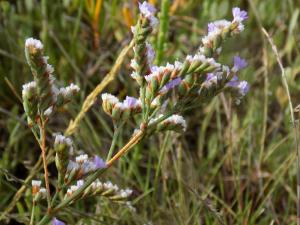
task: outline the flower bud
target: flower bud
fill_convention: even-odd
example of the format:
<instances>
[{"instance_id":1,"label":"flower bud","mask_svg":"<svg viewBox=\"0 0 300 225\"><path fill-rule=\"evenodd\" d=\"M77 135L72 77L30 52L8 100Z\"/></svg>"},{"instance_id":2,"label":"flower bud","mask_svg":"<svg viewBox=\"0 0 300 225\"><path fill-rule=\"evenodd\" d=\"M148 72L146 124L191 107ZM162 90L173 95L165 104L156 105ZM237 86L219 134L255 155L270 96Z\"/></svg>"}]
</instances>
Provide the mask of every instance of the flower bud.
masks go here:
<instances>
[{"instance_id":1,"label":"flower bud","mask_svg":"<svg viewBox=\"0 0 300 225\"><path fill-rule=\"evenodd\" d=\"M54 145L54 149L56 153L55 159L55 163L59 174L60 175L60 179L63 179L66 173L69 162L69 153L73 151L72 140L60 134L56 134L55 137ZM59 181L62 182L62 180Z\"/></svg>"},{"instance_id":2,"label":"flower bud","mask_svg":"<svg viewBox=\"0 0 300 225\"><path fill-rule=\"evenodd\" d=\"M32 195L35 196L38 192L39 194L41 183L41 181L39 180L32 180Z\"/></svg>"},{"instance_id":3,"label":"flower bud","mask_svg":"<svg viewBox=\"0 0 300 225\"><path fill-rule=\"evenodd\" d=\"M53 87L53 80L51 76L53 72L53 67L47 63L48 57L43 56L43 47L42 43L38 40L32 38L28 38L25 43L25 53L27 61L30 67L36 83L37 94L39 100L38 105L39 111L43 112L47 109L54 104L55 98L53 91L52 93ZM39 116L44 116L43 114Z\"/></svg>"},{"instance_id":4,"label":"flower bud","mask_svg":"<svg viewBox=\"0 0 300 225\"><path fill-rule=\"evenodd\" d=\"M178 115L174 114L176 115L173 115L161 122L157 125L157 129L158 131L162 131L171 130L177 132L185 132L187 127L185 119L182 116Z\"/></svg>"},{"instance_id":5,"label":"flower bud","mask_svg":"<svg viewBox=\"0 0 300 225\"><path fill-rule=\"evenodd\" d=\"M105 93L101 95L102 101L102 107L105 112L109 115L111 116L112 115L112 111L114 107L118 102L119 104L119 99L113 95L106 93Z\"/></svg>"},{"instance_id":6,"label":"flower bud","mask_svg":"<svg viewBox=\"0 0 300 225\"><path fill-rule=\"evenodd\" d=\"M80 90L80 88L76 85L72 83L72 84L66 87L60 88L57 94L56 106L59 107L63 106L62 105L67 103L72 100L72 99Z\"/></svg>"},{"instance_id":7,"label":"flower bud","mask_svg":"<svg viewBox=\"0 0 300 225\"><path fill-rule=\"evenodd\" d=\"M23 102L23 106L26 114L29 119L33 122L35 122L38 112L37 103L38 105L38 99L36 87L36 82L34 81L28 83L23 85L22 96Z\"/></svg>"}]
</instances>

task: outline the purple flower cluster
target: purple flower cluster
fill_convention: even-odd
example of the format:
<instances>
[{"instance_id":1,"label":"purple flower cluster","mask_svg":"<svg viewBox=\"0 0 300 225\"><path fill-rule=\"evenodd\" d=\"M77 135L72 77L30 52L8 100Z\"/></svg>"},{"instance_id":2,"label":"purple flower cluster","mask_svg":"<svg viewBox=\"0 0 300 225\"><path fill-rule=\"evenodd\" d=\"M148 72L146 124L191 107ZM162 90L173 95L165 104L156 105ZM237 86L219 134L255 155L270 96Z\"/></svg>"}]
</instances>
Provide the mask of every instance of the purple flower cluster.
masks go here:
<instances>
[{"instance_id":1,"label":"purple flower cluster","mask_svg":"<svg viewBox=\"0 0 300 225\"><path fill-rule=\"evenodd\" d=\"M67 225L65 223L61 221L54 217L52 221L52 225Z\"/></svg>"},{"instance_id":2,"label":"purple flower cluster","mask_svg":"<svg viewBox=\"0 0 300 225\"><path fill-rule=\"evenodd\" d=\"M144 17L148 18L150 22L150 25L153 27L157 25L158 23L158 19L154 16L156 12L156 8L149 3L145 1L141 4L140 2L139 5L139 9L141 13Z\"/></svg>"}]
</instances>

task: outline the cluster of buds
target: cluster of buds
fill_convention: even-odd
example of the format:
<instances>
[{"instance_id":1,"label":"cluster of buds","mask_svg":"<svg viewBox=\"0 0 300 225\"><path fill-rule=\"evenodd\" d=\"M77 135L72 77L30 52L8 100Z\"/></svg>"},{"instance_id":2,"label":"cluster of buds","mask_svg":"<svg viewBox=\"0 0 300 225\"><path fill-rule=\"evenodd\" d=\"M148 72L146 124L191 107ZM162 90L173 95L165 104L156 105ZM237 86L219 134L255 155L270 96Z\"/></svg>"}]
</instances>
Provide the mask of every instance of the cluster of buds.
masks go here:
<instances>
[{"instance_id":1,"label":"cluster of buds","mask_svg":"<svg viewBox=\"0 0 300 225\"><path fill-rule=\"evenodd\" d=\"M69 161L69 157L73 152L73 143L71 139L60 134L54 134L55 138L54 145L54 149L56 153L55 159L56 167L58 171L58 181L59 185L62 185L65 174L66 174Z\"/></svg>"},{"instance_id":2,"label":"cluster of buds","mask_svg":"<svg viewBox=\"0 0 300 225\"><path fill-rule=\"evenodd\" d=\"M240 9L236 7L232 9L233 19L232 21L222 20L215 21L208 24L208 35L202 38L202 42L203 46L200 47L199 51L203 54L210 57L214 55L215 52L218 56L220 54L221 50L221 46L223 42L226 38L239 33L244 30L244 26L243 21L247 19L248 18L247 13L247 12Z\"/></svg>"},{"instance_id":3,"label":"cluster of buds","mask_svg":"<svg viewBox=\"0 0 300 225\"><path fill-rule=\"evenodd\" d=\"M71 160L69 160L66 172L64 181L68 184L75 180L81 179L87 175L99 169L102 169L106 167L106 164L103 159L98 156L95 156L91 158L89 158L87 154L82 154L84 155L80 155L75 158L75 161Z\"/></svg>"},{"instance_id":4,"label":"cluster of buds","mask_svg":"<svg viewBox=\"0 0 300 225\"><path fill-rule=\"evenodd\" d=\"M101 97L102 97L102 104L103 110L115 120L126 120L131 116L137 113L141 112L141 102L140 100L133 97L127 96L123 102L121 102L118 98L113 95L107 93L103 93Z\"/></svg>"},{"instance_id":5,"label":"cluster of buds","mask_svg":"<svg viewBox=\"0 0 300 225\"><path fill-rule=\"evenodd\" d=\"M151 70L151 66L155 57L155 53L150 43L146 41L146 40L149 35L153 30L158 23L158 19L155 17L156 9L150 4L144 1L141 5L139 2L140 17L136 25L131 29L133 33L134 45L134 58L131 63L131 67L132 67L134 71L132 77L137 81L139 85L143 85L145 81L143 75L148 74Z\"/></svg>"},{"instance_id":6,"label":"cluster of buds","mask_svg":"<svg viewBox=\"0 0 300 225\"><path fill-rule=\"evenodd\" d=\"M38 39L28 38L25 43L25 53L27 61L31 69L34 79L34 81L28 83L23 86L22 95L24 108L30 125L34 125L39 118L49 118L49 117L57 107L60 107L69 102L75 94L79 92L79 86L72 84L67 87L58 89L54 83L55 79L53 75L54 71L53 67L48 63L48 57L43 55L43 50L44 46Z\"/></svg>"},{"instance_id":7,"label":"cluster of buds","mask_svg":"<svg viewBox=\"0 0 300 225\"><path fill-rule=\"evenodd\" d=\"M193 55L187 55L185 59L181 62L177 60L174 64L168 63L164 66L159 66L153 65L153 61L155 53L152 47L147 41L148 36L156 23L156 19L154 15L156 11L153 6L146 2L139 4L140 16L136 26L132 29L134 36L134 57L131 61L131 66L134 70L130 76L136 80L140 87L140 94L139 99L134 99L135 104L132 108L135 113L142 113L143 120L152 128L147 132L171 130L181 132L186 130L186 123L183 117L175 114L170 114L170 116L164 116L167 106L170 90L174 90L175 95L172 96L175 102L171 110L175 113L180 113L189 108L198 106L200 103L208 101L213 97L223 91L229 91L235 98L237 102L249 91L249 84L245 81L238 81L237 73L247 65L246 61L238 57L234 57L234 64L231 68L216 61L216 59L221 52L221 45L226 38L233 35L241 32L244 28L243 22L247 17L247 12L235 7L232 11L233 15L233 21L221 20L209 23L208 28L208 34L202 38L202 44L198 52ZM122 103L115 96L106 93L102 95L103 105L103 110L115 120L123 119L128 117L126 104ZM163 113L157 117L159 111Z\"/></svg>"},{"instance_id":8,"label":"cluster of buds","mask_svg":"<svg viewBox=\"0 0 300 225\"><path fill-rule=\"evenodd\" d=\"M41 181L39 180L32 180L32 191L33 201L36 202L40 200L41 199L45 199L47 194L46 195L46 190L45 188L41 188Z\"/></svg>"},{"instance_id":9,"label":"cluster of buds","mask_svg":"<svg viewBox=\"0 0 300 225\"><path fill-rule=\"evenodd\" d=\"M131 195L133 191L130 189L120 189L117 185L113 184L109 181L103 183L98 178L97 180L90 184L85 190L78 198L83 198L91 196L100 196L108 198L113 201L124 201L128 199ZM67 191L65 198L72 196L72 194L76 191L84 184L84 180L78 180L76 184L77 185L72 185Z\"/></svg>"},{"instance_id":10,"label":"cluster of buds","mask_svg":"<svg viewBox=\"0 0 300 225\"><path fill-rule=\"evenodd\" d=\"M155 126L155 130L158 131L164 131L171 130L177 132L185 132L187 127L186 121L185 120L182 116L175 114L160 122L159 120L163 117L163 114L161 114L155 118L151 119L150 118L149 125L150 126L156 123L158 124Z\"/></svg>"},{"instance_id":11,"label":"cluster of buds","mask_svg":"<svg viewBox=\"0 0 300 225\"><path fill-rule=\"evenodd\" d=\"M238 72L239 71L246 67L247 65L246 61L238 56L235 56L233 60L234 64L232 68L230 70L228 66L223 66L221 70L214 73L208 73L205 81L201 84L201 88L198 92L200 97L214 96L214 94L219 92L223 90L227 90L231 92L235 98L237 103L239 103L241 98L243 98L249 90L249 84L245 81L239 81L237 74Z\"/></svg>"}]
</instances>

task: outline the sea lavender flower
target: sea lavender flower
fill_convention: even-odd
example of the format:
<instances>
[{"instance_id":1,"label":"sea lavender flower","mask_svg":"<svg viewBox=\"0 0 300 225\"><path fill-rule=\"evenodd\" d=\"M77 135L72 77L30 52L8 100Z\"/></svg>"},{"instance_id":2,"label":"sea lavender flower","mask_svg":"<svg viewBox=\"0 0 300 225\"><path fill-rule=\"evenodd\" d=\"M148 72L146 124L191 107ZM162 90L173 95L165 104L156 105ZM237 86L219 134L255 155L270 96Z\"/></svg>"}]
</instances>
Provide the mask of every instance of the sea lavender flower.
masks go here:
<instances>
[{"instance_id":1,"label":"sea lavender flower","mask_svg":"<svg viewBox=\"0 0 300 225\"><path fill-rule=\"evenodd\" d=\"M82 186L84 184L84 180L78 180L76 184L78 188Z\"/></svg>"},{"instance_id":2,"label":"sea lavender flower","mask_svg":"<svg viewBox=\"0 0 300 225\"><path fill-rule=\"evenodd\" d=\"M64 104L65 104L71 100L73 96L77 94L80 90L80 88L76 85L72 83L69 86L60 88L58 91L52 89L55 94L56 100L56 106L60 107L61 106Z\"/></svg>"},{"instance_id":3,"label":"sea lavender flower","mask_svg":"<svg viewBox=\"0 0 300 225\"><path fill-rule=\"evenodd\" d=\"M36 88L36 82L34 81L30 81L32 82L27 83L22 86L23 90L22 88L22 96L26 96L28 95L32 96Z\"/></svg>"},{"instance_id":4,"label":"sea lavender flower","mask_svg":"<svg viewBox=\"0 0 300 225\"><path fill-rule=\"evenodd\" d=\"M52 225L67 225L65 223L61 221L54 217L52 221Z\"/></svg>"},{"instance_id":5,"label":"sea lavender flower","mask_svg":"<svg viewBox=\"0 0 300 225\"><path fill-rule=\"evenodd\" d=\"M238 56L234 56L234 66L232 70L235 72L236 72L246 67L247 65L247 64L246 60L243 59Z\"/></svg>"},{"instance_id":6,"label":"sea lavender flower","mask_svg":"<svg viewBox=\"0 0 300 225\"><path fill-rule=\"evenodd\" d=\"M185 120L182 116L175 114L169 117L161 123L164 127L166 129L177 131L186 131L187 125Z\"/></svg>"},{"instance_id":7,"label":"sea lavender flower","mask_svg":"<svg viewBox=\"0 0 300 225\"><path fill-rule=\"evenodd\" d=\"M54 148L58 147L62 147L58 145L66 145L69 149L70 152L73 152L73 142L71 138L67 137L65 137L65 136L58 133L56 133L55 135L54 133L55 139L54 144Z\"/></svg>"},{"instance_id":8,"label":"sea lavender flower","mask_svg":"<svg viewBox=\"0 0 300 225\"><path fill-rule=\"evenodd\" d=\"M222 31L223 30L228 28L231 24L231 22L227 20L223 19L224 20L219 20L212 22L211 21L208 25L208 33L217 33Z\"/></svg>"},{"instance_id":9,"label":"sea lavender flower","mask_svg":"<svg viewBox=\"0 0 300 225\"><path fill-rule=\"evenodd\" d=\"M82 164L86 162L87 162L88 158L88 155L87 154L83 154L78 156L75 158L75 160L78 164Z\"/></svg>"},{"instance_id":10,"label":"sea lavender flower","mask_svg":"<svg viewBox=\"0 0 300 225\"><path fill-rule=\"evenodd\" d=\"M149 3L145 1L141 4L140 2L139 5L139 9L141 13L141 15L148 19L149 19L150 23L151 26L154 27L158 24L158 19L154 16L156 12L156 10L154 6L153 6Z\"/></svg>"},{"instance_id":11,"label":"sea lavender flower","mask_svg":"<svg viewBox=\"0 0 300 225\"><path fill-rule=\"evenodd\" d=\"M218 77L216 73L208 73L206 79L203 83L204 84L201 84L207 88L211 87L212 85L216 85L218 81Z\"/></svg>"},{"instance_id":12,"label":"sea lavender flower","mask_svg":"<svg viewBox=\"0 0 300 225\"><path fill-rule=\"evenodd\" d=\"M101 95L102 101L102 107L105 112L109 115L113 114L112 113L112 111L116 104L120 103L119 99L113 95L111 94L105 93Z\"/></svg>"},{"instance_id":13,"label":"sea lavender flower","mask_svg":"<svg viewBox=\"0 0 300 225\"><path fill-rule=\"evenodd\" d=\"M233 18L234 16L234 21L239 22L241 22L247 19L248 19L248 15L246 11L239 9L241 8L235 7L232 10Z\"/></svg>"},{"instance_id":14,"label":"sea lavender flower","mask_svg":"<svg viewBox=\"0 0 300 225\"><path fill-rule=\"evenodd\" d=\"M133 97L127 96L126 96L125 100L123 102L123 106L126 108L134 109L140 107L141 107L141 101L138 99Z\"/></svg>"},{"instance_id":15,"label":"sea lavender flower","mask_svg":"<svg viewBox=\"0 0 300 225\"><path fill-rule=\"evenodd\" d=\"M34 122L38 114L38 99L36 86L36 82L34 81L28 83L23 85L22 94L23 104L24 110L28 118L28 121L30 124Z\"/></svg>"},{"instance_id":16,"label":"sea lavender flower","mask_svg":"<svg viewBox=\"0 0 300 225\"><path fill-rule=\"evenodd\" d=\"M70 154L74 153L73 152L73 143L71 139L71 138L66 137L58 133L53 135L55 136L54 146L54 149L56 153L55 158L55 162L59 175L59 184L62 184L64 177L68 169L69 159Z\"/></svg>"},{"instance_id":17,"label":"sea lavender flower","mask_svg":"<svg viewBox=\"0 0 300 225\"><path fill-rule=\"evenodd\" d=\"M241 81L238 86L240 95L243 97L247 94L250 88L250 87L248 83L249 82L243 81Z\"/></svg>"},{"instance_id":18,"label":"sea lavender flower","mask_svg":"<svg viewBox=\"0 0 300 225\"><path fill-rule=\"evenodd\" d=\"M150 66L151 68L151 64L152 65L155 58L155 52L151 44L147 42L146 41L147 56L148 63Z\"/></svg>"},{"instance_id":19,"label":"sea lavender flower","mask_svg":"<svg viewBox=\"0 0 300 225\"><path fill-rule=\"evenodd\" d=\"M182 79L179 77L167 83L160 91L161 94L165 93L177 86L182 82Z\"/></svg>"},{"instance_id":20,"label":"sea lavender flower","mask_svg":"<svg viewBox=\"0 0 300 225\"><path fill-rule=\"evenodd\" d=\"M25 44L25 48L27 48L31 54L35 54L38 51L42 51L43 49L43 45L41 41L33 38L28 38L27 40L26 38Z\"/></svg>"},{"instance_id":21,"label":"sea lavender flower","mask_svg":"<svg viewBox=\"0 0 300 225\"><path fill-rule=\"evenodd\" d=\"M32 195L37 195L35 194L39 193L41 185L41 181L39 180L32 180Z\"/></svg>"},{"instance_id":22,"label":"sea lavender flower","mask_svg":"<svg viewBox=\"0 0 300 225\"><path fill-rule=\"evenodd\" d=\"M101 169L106 167L106 162L100 157L96 155L95 157L94 155L94 164L96 168L97 169Z\"/></svg>"}]
</instances>

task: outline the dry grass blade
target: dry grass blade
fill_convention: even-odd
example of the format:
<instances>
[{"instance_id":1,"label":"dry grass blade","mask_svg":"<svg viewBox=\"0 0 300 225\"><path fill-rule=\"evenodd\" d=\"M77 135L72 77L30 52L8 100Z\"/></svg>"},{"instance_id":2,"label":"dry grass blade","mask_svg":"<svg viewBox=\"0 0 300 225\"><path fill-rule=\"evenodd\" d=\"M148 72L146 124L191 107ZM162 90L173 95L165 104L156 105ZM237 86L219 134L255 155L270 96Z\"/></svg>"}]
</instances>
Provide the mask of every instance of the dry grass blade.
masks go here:
<instances>
[{"instance_id":1,"label":"dry grass blade","mask_svg":"<svg viewBox=\"0 0 300 225\"><path fill-rule=\"evenodd\" d=\"M101 83L97 85L95 89L91 92L85 100L81 109L81 110L73 122L72 120L65 132L66 135L72 135L76 130L77 129L80 122L83 118L88 110L89 110L96 100L98 96L108 84L112 81L113 81L116 76L118 70L123 62L126 55L133 45L132 41L129 45L125 46L119 55L116 61L116 62L109 73L105 76Z\"/></svg>"},{"instance_id":2,"label":"dry grass blade","mask_svg":"<svg viewBox=\"0 0 300 225\"><path fill-rule=\"evenodd\" d=\"M295 120L294 115L294 110L292 102L286 76L285 71L276 47L272 39L268 33L263 27L262 29L263 33L264 33L268 40L276 57L277 62L280 68L281 72L282 83L283 83L288 98L290 114L291 114L291 120L294 131L294 136L296 148L297 160L297 225L300 225L300 156L298 144L298 127Z\"/></svg>"}]
</instances>

